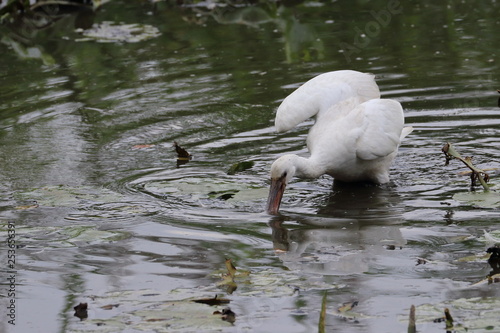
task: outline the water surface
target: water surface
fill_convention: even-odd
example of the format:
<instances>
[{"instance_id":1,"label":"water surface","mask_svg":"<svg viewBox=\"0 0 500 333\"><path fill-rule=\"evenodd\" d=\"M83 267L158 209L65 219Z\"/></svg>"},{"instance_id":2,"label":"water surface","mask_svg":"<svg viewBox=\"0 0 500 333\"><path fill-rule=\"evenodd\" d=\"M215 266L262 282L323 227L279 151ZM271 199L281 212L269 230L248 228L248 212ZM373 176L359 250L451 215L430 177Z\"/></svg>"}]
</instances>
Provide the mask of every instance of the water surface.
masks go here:
<instances>
[{"instance_id":1,"label":"water surface","mask_svg":"<svg viewBox=\"0 0 500 333\"><path fill-rule=\"evenodd\" d=\"M500 134L498 32L498 3L493 0L441 5L421 0L398 6L386 1L317 3L309 2L292 6L271 5L223 7L182 6L159 2L109 1L91 16L68 14L41 29L29 23L3 24L0 71L0 211L3 239L7 237L8 220L16 224L16 332L149 331L302 332L316 330L323 293L328 292L327 329L345 332L406 332L410 305L417 306L417 329L423 332L445 332L445 324L433 322L447 306L458 321L480 332L499 327L497 306L500 297L496 284L472 286L493 271L486 259L484 232L496 232L500 208L486 208L453 199L455 194L469 191L469 178L458 173L466 169L456 160L445 167L441 147L448 141L482 168L499 168ZM286 133L275 134L273 123L275 109L287 94L314 75L342 68L374 73L384 98L399 100L405 109L406 122L415 129L405 140L391 171L392 183L382 186L341 187L326 176L313 181L294 180L286 191L279 218L263 213L267 191L269 166L276 157L289 152L307 155L305 140L311 120ZM85 40L75 28L86 24L84 18L92 22L141 23L158 29L160 35L140 42ZM231 301L228 306L237 314L234 324L222 321L211 313L223 306L182 309L183 300L213 296L217 293ZM240 269L252 272L232 293L217 285L227 257ZM188 164L177 165L173 144L174 140L194 156ZM81 302L89 303L88 319L79 321L72 308ZM229 166L242 161L253 162L251 168L229 175ZM343 303L358 301L351 314L338 315L337 310ZM1 244L3 262L7 262L7 241ZM491 184L499 184L493 170ZM14 328L2 320L3 330ZM34 199L39 207L28 208ZM189 319L208 316L199 322Z\"/></svg>"}]
</instances>

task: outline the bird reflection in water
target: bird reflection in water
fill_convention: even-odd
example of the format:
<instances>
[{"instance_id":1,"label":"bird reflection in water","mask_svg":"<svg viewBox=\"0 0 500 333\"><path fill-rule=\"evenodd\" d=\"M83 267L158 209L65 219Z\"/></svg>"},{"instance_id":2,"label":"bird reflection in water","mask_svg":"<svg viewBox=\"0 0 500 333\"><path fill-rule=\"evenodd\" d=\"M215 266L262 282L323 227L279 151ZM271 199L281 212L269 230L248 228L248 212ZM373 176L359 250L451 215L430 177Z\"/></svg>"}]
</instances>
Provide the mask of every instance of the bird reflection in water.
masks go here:
<instances>
[{"instance_id":1,"label":"bird reflection in water","mask_svg":"<svg viewBox=\"0 0 500 333\"><path fill-rule=\"evenodd\" d=\"M274 248L284 263L288 268L323 274L342 275L368 272L378 259L391 255L388 251L392 249L399 249L407 243L401 233L399 224L403 221L403 206L394 184L377 185L361 183L347 183L334 182L328 203L318 211L317 215L289 214L272 217L269 224L272 229L272 237Z\"/></svg>"}]
</instances>

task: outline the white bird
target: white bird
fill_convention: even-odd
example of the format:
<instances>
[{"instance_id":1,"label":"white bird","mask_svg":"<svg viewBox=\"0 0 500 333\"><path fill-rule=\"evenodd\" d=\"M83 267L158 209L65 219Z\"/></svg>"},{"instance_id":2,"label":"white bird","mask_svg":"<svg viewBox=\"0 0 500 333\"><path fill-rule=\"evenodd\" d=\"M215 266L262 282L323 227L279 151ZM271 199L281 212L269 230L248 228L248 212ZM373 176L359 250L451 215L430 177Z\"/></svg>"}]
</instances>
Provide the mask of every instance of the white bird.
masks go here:
<instances>
[{"instance_id":1,"label":"white bird","mask_svg":"<svg viewBox=\"0 0 500 333\"><path fill-rule=\"evenodd\" d=\"M366 181L381 184L389 181L389 169L402 139L412 131L413 127L404 127L404 119L403 110L399 102L388 99L380 99L380 92L373 75L350 70L342 70L321 74L306 82L283 100L276 113L275 126L278 132L286 131L315 115L316 119L307 136L307 146L310 153L310 158L289 154L280 157L271 165L271 185L266 209L269 214L277 214L286 185L295 176L306 178L316 178L326 173L337 180L348 182Z\"/></svg>"}]
</instances>

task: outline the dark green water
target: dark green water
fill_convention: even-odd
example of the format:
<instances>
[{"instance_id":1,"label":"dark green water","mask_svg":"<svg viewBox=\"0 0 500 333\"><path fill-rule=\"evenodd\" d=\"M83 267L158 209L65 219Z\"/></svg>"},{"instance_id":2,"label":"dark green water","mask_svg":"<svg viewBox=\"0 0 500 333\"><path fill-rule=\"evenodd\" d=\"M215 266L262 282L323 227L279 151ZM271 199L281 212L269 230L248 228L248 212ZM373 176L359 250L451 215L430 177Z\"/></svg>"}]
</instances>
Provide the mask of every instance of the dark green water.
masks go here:
<instances>
[{"instance_id":1,"label":"dark green water","mask_svg":"<svg viewBox=\"0 0 500 333\"><path fill-rule=\"evenodd\" d=\"M252 332L316 332L323 293L328 290L327 330L339 332L407 332L409 306L417 305L417 329L421 332L445 332L445 324L432 322L448 306L457 320L477 332L500 330L498 285L471 286L493 271L485 258L461 259L485 253L484 231L495 234L500 215L499 207L487 208L452 199L455 194L469 191L469 178L457 174L466 169L456 160L444 168L443 144L448 141L481 167L499 167L500 127L499 95L500 5L494 1L437 4L427 1L316 2L287 7L276 5L218 7L170 5L164 2L110 1L97 10L93 17L61 14L56 22L42 26L40 19L0 26L0 181L1 265L8 265L8 222L15 224L15 298L8 297L10 269L2 270L2 301L16 300L15 327L4 321L9 311L2 304L0 330L20 332L188 332L197 331ZM310 121L285 134L274 133L274 110L288 93L316 74L339 69L353 69L376 74L383 97L399 100L405 109L406 122L415 128L401 147L391 173L393 184L382 187L338 189L327 176L314 181L295 180L286 191L280 219L263 214L271 162L285 152L306 154L305 141ZM92 18L93 22L138 23L158 28L159 36L138 42L85 40L74 30ZM166 302L214 296L215 292L231 300L229 306L237 315L233 326L211 314L217 309L207 306L201 308L161 312ZM217 285L227 257L240 269L252 272L231 295ZM189 163L177 167L174 140L194 156ZM347 319L334 313L341 303L359 301ZM228 167L239 161L253 161L252 168L228 176ZM74 316L73 305L88 302L88 319L81 321ZM430 261L417 266L417 257ZM210 319L188 320L205 314ZM109 311L101 306L120 304ZM39 207L26 208L35 199ZM491 184L498 184L493 170Z\"/></svg>"}]
</instances>

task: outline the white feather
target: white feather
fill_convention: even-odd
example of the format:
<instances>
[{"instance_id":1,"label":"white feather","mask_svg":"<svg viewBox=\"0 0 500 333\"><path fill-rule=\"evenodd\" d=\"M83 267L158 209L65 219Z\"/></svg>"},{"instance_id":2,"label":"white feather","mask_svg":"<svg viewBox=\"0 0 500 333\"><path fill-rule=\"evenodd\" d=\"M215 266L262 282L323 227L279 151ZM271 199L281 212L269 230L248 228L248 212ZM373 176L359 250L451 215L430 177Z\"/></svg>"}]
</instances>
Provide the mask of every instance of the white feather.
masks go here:
<instances>
[{"instance_id":1,"label":"white feather","mask_svg":"<svg viewBox=\"0 0 500 333\"><path fill-rule=\"evenodd\" d=\"M362 102L380 97L379 88L375 82L374 75L348 70L342 70L322 74L315 77L302 85L283 100L277 111L275 121L275 127L278 132L283 132L289 130L307 119L327 110L332 106L346 99L357 97Z\"/></svg>"}]
</instances>

